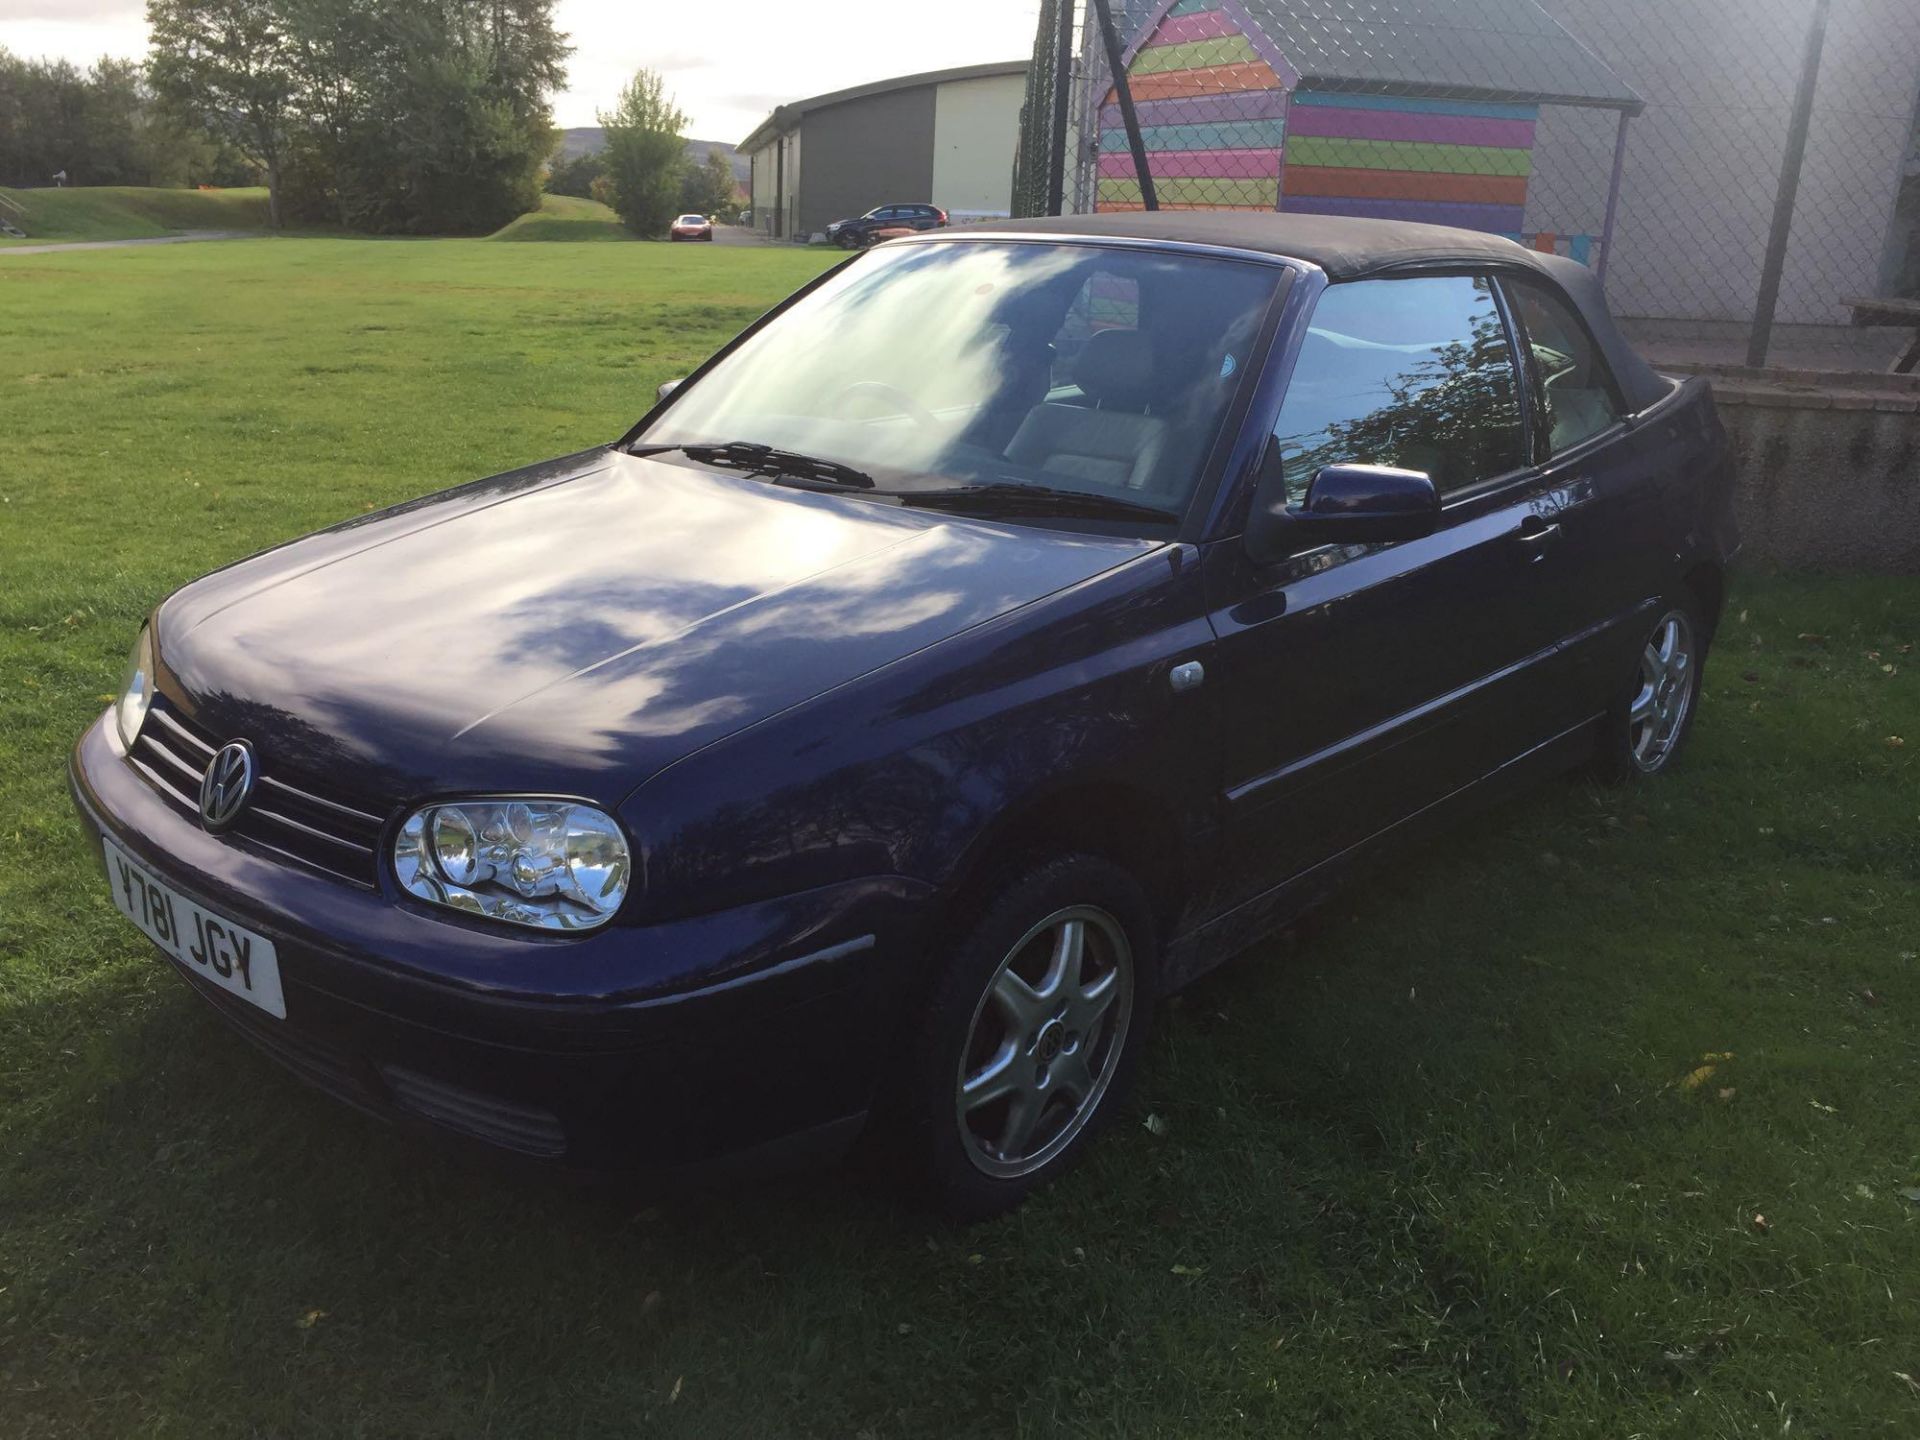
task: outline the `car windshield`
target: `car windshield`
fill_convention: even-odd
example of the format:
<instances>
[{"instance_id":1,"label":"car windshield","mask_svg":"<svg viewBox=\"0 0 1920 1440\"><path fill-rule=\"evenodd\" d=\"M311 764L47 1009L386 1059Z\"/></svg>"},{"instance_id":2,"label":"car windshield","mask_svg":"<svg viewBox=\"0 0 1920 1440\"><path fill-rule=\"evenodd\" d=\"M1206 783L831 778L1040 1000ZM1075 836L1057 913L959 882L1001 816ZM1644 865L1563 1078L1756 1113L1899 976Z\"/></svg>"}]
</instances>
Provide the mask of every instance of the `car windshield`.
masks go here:
<instances>
[{"instance_id":1,"label":"car windshield","mask_svg":"<svg viewBox=\"0 0 1920 1440\"><path fill-rule=\"evenodd\" d=\"M679 218L677 223L684 225L698 225L704 223L704 217L699 215L684 215Z\"/></svg>"},{"instance_id":2,"label":"car windshield","mask_svg":"<svg viewBox=\"0 0 1920 1440\"><path fill-rule=\"evenodd\" d=\"M896 489L1012 485L1122 499L1178 515L1191 498L1235 390L1245 377L1261 321L1285 272L1277 266L1090 243L972 242L896 245L855 262L776 318L679 394L638 443L644 446L747 444L772 447L855 468Z\"/></svg>"}]
</instances>

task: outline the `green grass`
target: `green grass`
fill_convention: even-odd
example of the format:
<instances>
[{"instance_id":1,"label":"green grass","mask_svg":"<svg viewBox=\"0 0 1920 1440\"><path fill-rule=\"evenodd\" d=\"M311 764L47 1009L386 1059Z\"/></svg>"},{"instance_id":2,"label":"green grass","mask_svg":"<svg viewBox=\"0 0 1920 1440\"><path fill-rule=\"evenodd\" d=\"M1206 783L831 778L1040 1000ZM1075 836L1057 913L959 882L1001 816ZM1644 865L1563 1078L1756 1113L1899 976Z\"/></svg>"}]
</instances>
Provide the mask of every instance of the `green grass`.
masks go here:
<instances>
[{"instance_id":1,"label":"green grass","mask_svg":"<svg viewBox=\"0 0 1920 1440\"><path fill-rule=\"evenodd\" d=\"M0 267L0 385L9 402L0 532L0 1434L49 1435L779 1435L1912 1436L1920 1424L1920 1147L1912 1110L1920 1079L1920 653L1920 581L1750 577L1737 587L1688 761L1668 780L1619 793L1566 781L1471 822L1329 910L1299 943L1266 945L1214 975L1162 1016L1135 1105L1082 1168L1007 1221L955 1233L898 1211L854 1172L650 1206L444 1158L309 1094L229 1036L113 911L64 797L63 753L113 688L140 615L173 585L258 546L401 497L608 438L715 343L824 263L797 250L271 240L27 258Z\"/></svg>"},{"instance_id":2,"label":"green grass","mask_svg":"<svg viewBox=\"0 0 1920 1440\"><path fill-rule=\"evenodd\" d=\"M28 235L25 240L0 236L0 246L159 237L186 230L240 230L267 228L267 193L264 188L209 191L131 187L76 187L61 189L0 190L25 213L2 212Z\"/></svg>"},{"instance_id":3,"label":"green grass","mask_svg":"<svg viewBox=\"0 0 1920 1440\"><path fill-rule=\"evenodd\" d=\"M634 239L611 208L594 200L543 193L539 210L518 218L488 238L501 241L577 242L582 241L622 241Z\"/></svg>"}]
</instances>

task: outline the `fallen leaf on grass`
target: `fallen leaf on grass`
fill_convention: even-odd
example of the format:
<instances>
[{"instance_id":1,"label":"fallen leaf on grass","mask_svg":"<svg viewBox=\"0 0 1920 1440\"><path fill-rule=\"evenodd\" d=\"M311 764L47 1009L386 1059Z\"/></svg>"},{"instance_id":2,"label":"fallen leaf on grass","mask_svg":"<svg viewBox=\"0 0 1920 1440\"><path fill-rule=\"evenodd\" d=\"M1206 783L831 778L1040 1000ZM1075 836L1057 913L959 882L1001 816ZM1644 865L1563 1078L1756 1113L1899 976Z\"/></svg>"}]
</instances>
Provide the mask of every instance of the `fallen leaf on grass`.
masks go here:
<instances>
[{"instance_id":1,"label":"fallen leaf on grass","mask_svg":"<svg viewBox=\"0 0 1920 1440\"><path fill-rule=\"evenodd\" d=\"M1165 1119L1156 1113L1149 1113L1144 1122L1144 1128L1151 1134L1157 1137L1163 1137L1168 1132L1168 1125Z\"/></svg>"},{"instance_id":2,"label":"fallen leaf on grass","mask_svg":"<svg viewBox=\"0 0 1920 1440\"><path fill-rule=\"evenodd\" d=\"M1735 1087L1722 1087L1717 1092L1717 1099L1723 1103L1730 1102L1735 1096L1737 1092Z\"/></svg>"},{"instance_id":3,"label":"fallen leaf on grass","mask_svg":"<svg viewBox=\"0 0 1920 1440\"><path fill-rule=\"evenodd\" d=\"M1830 1114L1839 1114L1838 1108L1823 1103L1815 1099L1809 1099L1810 1106L1821 1113Z\"/></svg>"},{"instance_id":4,"label":"fallen leaf on grass","mask_svg":"<svg viewBox=\"0 0 1920 1440\"><path fill-rule=\"evenodd\" d=\"M1707 1052L1702 1057L1703 1062L1724 1062L1733 1060L1735 1056L1733 1052Z\"/></svg>"},{"instance_id":5,"label":"fallen leaf on grass","mask_svg":"<svg viewBox=\"0 0 1920 1440\"><path fill-rule=\"evenodd\" d=\"M1802 643L1810 644L1825 645L1827 637L1822 634L1803 632L1796 637Z\"/></svg>"},{"instance_id":6,"label":"fallen leaf on grass","mask_svg":"<svg viewBox=\"0 0 1920 1440\"><path fill-rule=\"evenodd\" d=\"M1886 743L1889 748L1899 749L1904 747L1905 742L1903 737L1897 735L1887 736Z\"/></svg>"},{"instance_id":7,"label":"fallen leaf on grass","mask_svg":"<svg viewBox=\"0 0 1920 1440\"><path fill-rule=\"evenodd\" d=\"M676 1402L682 1391L684 1380L684 1375L676 1378L668 1399L669 1404Z\"/></svg>"},{"instance_id":8,"label":"fallen leaf on grass","mask_svg":"<svg viewBox=\"0 0 1920 1440\"><path fill-rule=\"evenodd\" d=\"M1690 1092L1696 1089L1716 1073L1716 1067L1712 1065L1702 1065L1683 1077L1678 1083L1681 1090Z\"/></svg>"},{"instance_id":9,"label":"fallen leaf on grass","mask_svg":"<svg viewBox=\"0 0 1920 1440\"><path fill-rule=\"evenodd\" d=\"M1912 1203L1920 1204L1920 1187L1903 1188L1899 1193L1902 1197Z\"/></svg>"},{"instance_id":10,"label":"fallen leaf on grass","mask_svg":"<svg viewBox=\"0 0 1920 1440\"><path fill-rule=\"evenodd\" d=\"M319 1309L312 1309L307 1311L294 1322L297 1329L311 1329L322 1319L326 1317L327 1312Z\"/></svg>"},{"instance_id":11,"label":"fallen leaf on grass","mask_svg":"<svg viewBox=\"0 0 1920 1440\"><path fill-rule=\"evenodd\" d=\"M1751 1220L1751 1225L1758 1232L1764 1234L1771 1230L1771 1223L1763 1214L1755 1212Z\"/></svg>"},{"instance_id":12,"label":"fallen leaf on grass","mask_svg":"<svg viewBox=\"0 0 1920 1440\"><path fill-rule=\"evenodd\" d=\"M1864 988L1859 993L1859 998L1868 1006L1878 1006L1881 1002L1881 998L1876 992L1869 988Z\"/></svg>"},{"instance_id":13,"label":"fallen leaf on grass","mask_svg":"<svg viewBox=\"0 0 1920 1440\"><path fill-rule=\"evenodd\" d=\"M1177 1276L1197 1277L1205 1273L1204 1267L1190 1267L1183 1264L1175 1264L1170 1268L1170 1273Z\"/></svg>"}]
</instances>

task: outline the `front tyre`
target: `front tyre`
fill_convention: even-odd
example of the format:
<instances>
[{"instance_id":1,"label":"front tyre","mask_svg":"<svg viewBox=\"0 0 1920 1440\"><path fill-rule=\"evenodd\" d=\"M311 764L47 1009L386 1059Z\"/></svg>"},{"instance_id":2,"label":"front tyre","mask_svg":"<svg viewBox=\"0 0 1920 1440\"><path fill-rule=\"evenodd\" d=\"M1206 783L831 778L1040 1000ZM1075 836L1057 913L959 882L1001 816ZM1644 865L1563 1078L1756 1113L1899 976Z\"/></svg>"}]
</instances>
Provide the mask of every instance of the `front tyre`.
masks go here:
<instances>
[{"instance_id":1,"label":"front tyre","mask_svg":"<svg viewBox=\"0 0 1920 1440\"><path fill-rule=\"evenodd\" d=\"M1616 783L1662 772L1670 766L1690 733L1699 697L1708 634L1696 608L1683 601L1664 608L1646 636L1632 676L1604 722L1598 764L1602 777Z\"/></svg>"},{"instance_id":2,"label":"front tyre","mask_svg":"<svg viewBox=\"0 0 1920 1440\"><path fill-rule=\"evenodd\" d=\"M1136 1070L1150 1019L1157 959L1151 910L1137 882L1124 870L1095 856L1070 856L1051 861L1002 885L979 912L934 986L907 1073L902 1134L909 1171L932 1207L956 1220L978 1220L1005 1212L1065 1169L1116 1107Z\"/></svg>"}]
</instances>

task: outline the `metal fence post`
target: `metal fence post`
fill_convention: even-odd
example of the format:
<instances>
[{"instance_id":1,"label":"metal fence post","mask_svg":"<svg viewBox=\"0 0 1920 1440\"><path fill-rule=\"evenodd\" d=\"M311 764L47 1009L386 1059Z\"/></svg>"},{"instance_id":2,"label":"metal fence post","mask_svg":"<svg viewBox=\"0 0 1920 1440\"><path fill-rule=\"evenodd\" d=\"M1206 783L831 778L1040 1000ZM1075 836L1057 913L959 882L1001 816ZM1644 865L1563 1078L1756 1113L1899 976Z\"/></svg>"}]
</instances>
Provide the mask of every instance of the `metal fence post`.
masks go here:
<instances>
[{"instance_id":1,"label":"metal fence post","mask_svg":"<svg viewBox=\"0 0 1920 1440\"><path fill-rule=\"evenodd\" d=\"M1814 0L1812 19L1807 38L1802 69L1789 128L1747 354L1747 365L1757 368L1766 364L1810 124L1812 107L1822 56L1831 0Z\"/></svg>"},{"instance_id":2,"label":"metal fence post","mask_svg":"<svg viewBox=\"0 0 1920 1440\"><path fill-rule=\"evenodd\" d=\"M1046 214L1056 216L1063 214L1068 120L1074 49L1074 0L1055 0L1057 8L1056 21L1054 90L1051 99L1049 170Z\"/></svg>"},{"instance_id":3,"label":"metal fence post","mask_svg":"<svg viewBox=\"0 0 1920 1440\"><path fill-rule=\"evenodd\" d=\"M1601 284L1605 284L1615 236L1619 202L1628 140L1628 127L1632 117L1630 112L1622 110L1619 115L1614 155L1603 222L1599 257L1596 272Z\"/></svg>"},{"instance_id":4,"label":"metal fence post","mask_svg":"<svg viewBox=\"0 0 1920 1440\"><path fill-rule=\"evenodd\" d=\"M1123 49L1113 20L1109 0L1090 0L1095 9L1108 65L1141 192L1143 207L1146 211L1158 211L1157 195L1123 57ZM1099 180L1095 174L1095 192L1097 197Z\"/></svg>"}]
</instances>

